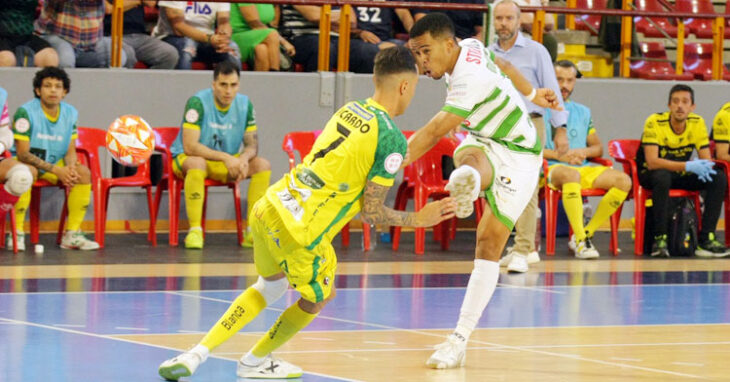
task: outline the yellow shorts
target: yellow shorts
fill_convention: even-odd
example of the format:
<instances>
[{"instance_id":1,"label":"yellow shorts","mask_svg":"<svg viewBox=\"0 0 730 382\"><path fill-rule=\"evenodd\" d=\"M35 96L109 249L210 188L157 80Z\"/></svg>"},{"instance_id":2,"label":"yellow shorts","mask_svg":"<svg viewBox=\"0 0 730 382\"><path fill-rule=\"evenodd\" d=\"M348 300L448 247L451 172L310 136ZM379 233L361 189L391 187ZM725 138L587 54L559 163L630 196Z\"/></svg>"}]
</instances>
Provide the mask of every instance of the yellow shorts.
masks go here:
<instances>
[{"instance_id":1,"label":"yellow shorts","mask_svg":"<svg viewBox=\"0 0 730 382\"><path fill-rule=\"evenodd\" d=\"M254 240L254 260L257 271L262 277L267 277L284 272L291 286L298 291L305 300L315 303L322 301L330 296L334 282L337 260L335 252L330 242L324 240L312 250L307 249L296 242L291 236L276 209L267 198L263 197L254 205L251 217L251 227Z\"/></svg>"},{"instance_id":2,"label":"yellow shorts","mask_svg":"<svg viewBox=\"0 0 730 382\"><path fill-rule=\"evenodd\" d=\"M552 170L557 167L560 166L568 167L578 171L580 176L580 183L581 189L586 189L593 188L593 184L598 177L604 172L609 169L609 167L603 166L584 166L580 167L576 166L572 166L558 163L559 164L550 165L548 171L548 178L550 178L550 174L552 174ZM548 179L551 188L556 189L552 184L551 179Z\"/></svg>"},{"instance_id":3,"label":"yellow shorts","mask_svg":"<svg viewBox=\"0 0 730 382\"><path fill-rule=\"evenodd\" d=\"M215 180L224 183L228 181L228 169L222 161L216 161L206 160L206 166L207 178ZM173 163L173 173L179 178L184 178L182 168L183 163L189 157L185 154L181 153L174 158ZM235 154L237 158L240 154Z\"/></svg>"},{"instance_id":4,"label":"yellow shorts","mask_svg":"<svg viewBox=\"0 0 730 382\"><path fill-rule=\"evenodd\" d=\"M38 178L44 180L45 180L52 184L56 185L58 182L58 177L54 174L50 172L47 172L43 171L43 172L39 171L39 175ZM60 167L65 167L65 163L63 159L62 159L53 165Z\"/></svg>"}]
</instances>

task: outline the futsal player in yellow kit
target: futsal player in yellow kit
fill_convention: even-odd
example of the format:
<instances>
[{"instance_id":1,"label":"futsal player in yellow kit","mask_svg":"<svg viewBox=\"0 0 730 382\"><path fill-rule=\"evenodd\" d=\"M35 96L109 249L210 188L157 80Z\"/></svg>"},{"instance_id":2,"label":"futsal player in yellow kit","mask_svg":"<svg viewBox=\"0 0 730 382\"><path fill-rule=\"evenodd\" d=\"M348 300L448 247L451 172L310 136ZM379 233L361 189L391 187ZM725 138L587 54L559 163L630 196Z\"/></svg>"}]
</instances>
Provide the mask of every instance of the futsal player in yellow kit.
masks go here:
<instances>
[{"instance_id":1,"label":"futsal player in yellow kit","mask_svg":"<svg viewBox=\"0 0 730 382\"><path fill-rule=\"evenodd\" d=\"M303 162L268 189L265 196L254 206L252 214L252 230L254 237L254 259L259 279L239 296L197 346L159 365L159 374L170 381L191 375L213 350L241 329L268 305L279 299L290 286L301 294L301 298L282 313L275 324L238 362L237 375L244 378L294 378L302 376L302 369L272 356L272 352L309 324L335 295L334 282L337 259L331 241L344 225L359 212L366 223L418 227L429 227L454 216L455 203L450 197L430 203L416 213L396 211L385 206L384 201L406 154L407 141L390 117L404 113L412 99L418 79L415 61L408 48L394 47L380 51L375 59L374 73L375 93L371 98L346 104L333 115Z\"/></svg>"}]
</instances>

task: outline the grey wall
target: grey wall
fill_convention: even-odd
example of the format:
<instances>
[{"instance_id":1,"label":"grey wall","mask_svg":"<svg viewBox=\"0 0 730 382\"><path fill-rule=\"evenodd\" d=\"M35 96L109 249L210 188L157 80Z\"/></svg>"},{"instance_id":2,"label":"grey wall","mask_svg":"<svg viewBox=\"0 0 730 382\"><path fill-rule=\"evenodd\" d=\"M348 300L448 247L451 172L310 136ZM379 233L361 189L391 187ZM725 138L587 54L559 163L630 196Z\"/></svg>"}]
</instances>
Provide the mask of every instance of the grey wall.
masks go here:
<instances>
[{"instance_id":1,"label":"grey wall","mask_svg":"<svg viewBox=\"0 0 730 382\"><path fill-rule=\"evenodd\" d=\"M350 100L368 97L374 89L370 75L318 73L277 74L244 72L241 78L241 92L250 96L256 110L259 129L260 154L272 162L272 182L287 170L286 157L281 149L281 141L288 131L321 129L337 107ZM71 91L66 100L80 110L80 126L105 128L118 116L124 114L138 114L154 126L177 126L180 122L185 102L193 93L210 85L213 73L206 71L165 71L104 69L69 69L72 82ZM573 98L591 108L598 133L604 143L617 138L639 138L644 121L649 114L666 109L668 91L673 83L656 81L580 79ZM415 130L429 120L441 107L445 93L444 82L421 77L416 95L408 111L395 119L402 130ZM0 86L8 90L10 113L32 97L32 85L33 69L3 68L0 72ZM703 116L709 124L719 107L730 99L730 88L727 83L695 82L691 84L696 91L697 113ZM115 190L109 208L109 219L146 219L147 212L141 190ZM222 189L211 191L208 216L212 219L234 219L230 191ZM61 201L59 192L51 196L44 196L43 220L57 220ZM163 206L160 216L165 217L168 210ZM109 169L111 162L107 158L106 164ZM93 219L90 211L86 219Z\"/></svg>"}]
</instances>

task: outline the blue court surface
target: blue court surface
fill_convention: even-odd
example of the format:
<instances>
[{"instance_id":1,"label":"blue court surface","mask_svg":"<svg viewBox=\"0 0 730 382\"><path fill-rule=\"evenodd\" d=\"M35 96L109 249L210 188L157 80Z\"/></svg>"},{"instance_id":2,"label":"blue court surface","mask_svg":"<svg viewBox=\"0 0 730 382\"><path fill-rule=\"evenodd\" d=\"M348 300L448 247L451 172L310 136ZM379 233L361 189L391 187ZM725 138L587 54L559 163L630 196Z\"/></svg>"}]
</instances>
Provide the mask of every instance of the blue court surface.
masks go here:
<instances>
[{"instance_id":1,"label":"blue court surface","mask_svg":"<svg viewBox=\"0 0 730 382\"><path fill-rule=\"evenodd\" d=\"M82 291L27 292L36 283L45 283L45 289L56 290L55 280L24 280L21 288L15 288L21 280L2 280L5 293L0 293L0 381L160 381L155 371L160 362L178 353L178 349L130 338L130 336L201 335L215 322L241 290L184 290L184 282L176 282L177 290L155 291L90 291L93 279L64 280L63 286ZM480 322L479 328L542 328L620 326L629 325L686 325L730 323L730 285L726 283L727 273L698 272L694 277L675 277L670 273L648 277L620 273L605 277L598 273L590 280L541 274L526 286L512 276L502 275L501 283ZM421 275L418 287L412 287L414 275L383 275L379 277L393 285L396 277L403 281L403 287L371 287L365 288L340 286L337 297L301 335L312 332L381 331L451 329L456 323L468 275ZM235 381L235 358L211 357L190 380L201 381ZM268 308L242 331L260 333L267 330L283 309L298 299L296 292L289 291L283 298ZM301 379L305 381L339 381L351 379L308 373ZM137 285L156 286L155 280L128 278L125 287L132 289ZM441 284L462 284L450 287L435 286L424 278L441 280ZM247 284L229 277L223 284ZM613 280L613 284L601 283L601 279ZM633 279L633 284L618 281Z\"/></svg>"}]
</instances>

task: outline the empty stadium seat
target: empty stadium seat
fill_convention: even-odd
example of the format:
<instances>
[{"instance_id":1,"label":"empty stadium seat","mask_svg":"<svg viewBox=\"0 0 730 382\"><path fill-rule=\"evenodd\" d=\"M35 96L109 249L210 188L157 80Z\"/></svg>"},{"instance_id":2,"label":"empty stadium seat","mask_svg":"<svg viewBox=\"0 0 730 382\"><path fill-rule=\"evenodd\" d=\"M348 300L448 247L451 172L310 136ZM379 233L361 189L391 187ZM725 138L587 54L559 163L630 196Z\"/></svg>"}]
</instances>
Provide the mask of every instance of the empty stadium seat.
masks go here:
<instances>
[{"instance_id":1,"label":"empty stadium seat","mask_svg":"<svg viewBox=\"0 0 730 382\"><path fill-rule=\"evenodd\" d=\"M638 16L634 18L636 31L647 37L665 37L661 30L664 31L672 37L677 37L677 28L669 19L653 17L650 20L658 27L656 27L649 21L649 18L639 17ZM635 5L637 10L656 12L665 12L667 11L658 0L636 0Z\"/></svg>"},{"instance_id":2,"label":"empty stadium seat","mask_svg":"<svg viewBox=\"0 0 730 382\"><path fill-rule=\"evenodd\" d=\"M690 43L685 45L684 54L684 70L695 75L695 79L706 80L712 80L712 43ZM730 81L730 71L723 65L723 79Z\"/></svg>"},{"instance_id":3,"label":"empty stadium seat","mask_svg":"<svg viewBox=\"0 0 730 382\"><path fill-rule=\"evenodd\" d=\"M700 14L716 14L714 7L711 0L676 0L675 7L677 11L682 12ZM712 24L713 20L711 19L689 18L684 21L687 29L698 38L707 39L711 39L713 36ZM726 29L724 33L724 38L730 38L730 30Z\"/></svg>"},{"instance_id":4,"label":"empty stadium seat","mask_svg":"<svg viewBox=\"0 0 730 382\"><path fill-rule=\"evenodd\" d=\"M677 74L675 69L667 57L663 42L639 42L640 50L644 58L648 60L639 60L633 61L630 65L630 69L631 77L636 78L659 80L677 80L688 81L693 79L694 75L690 73ZM654 61L656 60L667 60L665 61Z\"/></svg>"},{"instance_id":5,"label":"empty stadium seat","mask_svg":"<svg viewBox=\"0 0 730 382\"><path fill-rule=\"evenodd\" d=\"M601 20L601 16L597 15L576 15L575 21L576 29L581 30L589 31L592 35L596 35L600 27ZM607 0L577 0L576 7L578 9L606 9Z\"/></svg>"}]
</instances>

